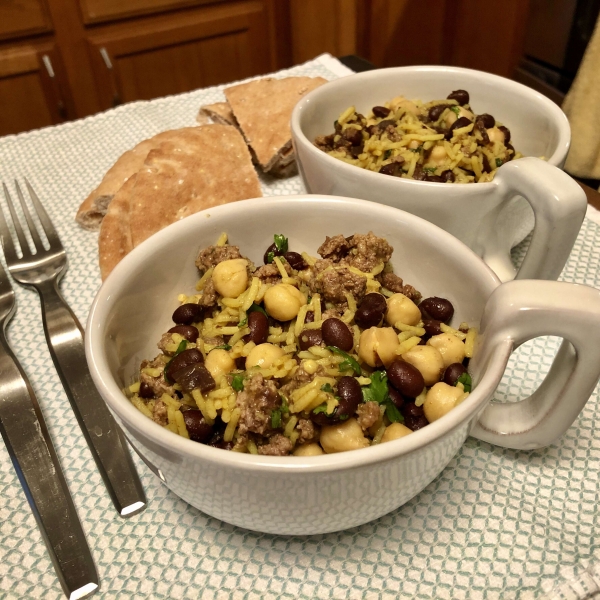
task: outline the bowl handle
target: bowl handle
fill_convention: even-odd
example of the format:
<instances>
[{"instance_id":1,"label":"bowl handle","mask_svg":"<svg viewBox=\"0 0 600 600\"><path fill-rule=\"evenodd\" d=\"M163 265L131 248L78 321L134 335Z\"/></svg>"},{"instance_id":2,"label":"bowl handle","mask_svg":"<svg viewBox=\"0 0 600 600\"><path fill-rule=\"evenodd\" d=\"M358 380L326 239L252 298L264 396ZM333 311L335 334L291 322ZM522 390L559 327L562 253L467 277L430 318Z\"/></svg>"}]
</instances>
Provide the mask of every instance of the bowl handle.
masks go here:
<instances>
[{"instance_id":1,"label":"bowl handle","mask_svg":"<svg viewBox=\"0 0 600 600\"><path fill-rule=\"evenodd\" d=\"M486 304L475 354L470 365L475 387L493 360L502 355L506 362L512 351L527 340L544 335L560 336L564 340L544 381L532 395L518 402L508 403L490 402L474 423L471 435L489 443L515 449L531 449L547 446L559 438L574 422L592 393L600 377L600 361L598 357L598 345L600 338L600 291L588 286L559 282L523 280L508 282L496 288Z\"/></svg>"},{"instance_id":2,"label":"bowl handle","mask_svg":"<svg viewBox=\"0 0 600 600\"><path fill-rule=\"evenodd\" d=\"M541 279L556 280L564 267L575 242L585 215L587 204L587 199L584 191L571 177L561 170L538 158L526 157L505 164L499 169L494 181L498 186L498 190L503 197L511 198L517 195L523 196L533 209L535 220L532 239L521 266L516 275L515 279ZM483 259L493 265L494 259L486 255ZM496 260L504 260L503 256Z\"/></svg>"}]
</instances>

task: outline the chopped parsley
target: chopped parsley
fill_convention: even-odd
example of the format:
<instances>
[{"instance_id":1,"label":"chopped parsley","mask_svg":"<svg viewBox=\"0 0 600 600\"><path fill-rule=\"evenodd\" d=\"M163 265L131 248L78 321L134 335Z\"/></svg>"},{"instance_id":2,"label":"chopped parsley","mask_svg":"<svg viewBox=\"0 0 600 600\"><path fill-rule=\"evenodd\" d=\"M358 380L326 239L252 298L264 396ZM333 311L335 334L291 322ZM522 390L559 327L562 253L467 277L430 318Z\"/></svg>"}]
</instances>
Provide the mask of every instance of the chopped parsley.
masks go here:
<instances>
[{"instance_id":1,"label":"chopped parsley","mask_svg":"<svg viewBox=\"0 0 600 600\"><path fill-rule=\"evenodd\" d=\"M327 383L320 387L321 391L322 391L333 394L333 389L331 385L332 384Z\"/></svg>"},{"instance_id":2,"label":"chopped parsley","mask_svg":"<svg viewBox=\"0 0 600 600\"><path fill-rule=\"evenodd\" d=\"M327 349L336 354L343 357L345 360L337 366L341 372L342 371L353 370L356 376L360 376L362 371L360 366L358 362L351 356L345 352L334 346L327 346Z\"/></svg>"},{"instance_id":3,"label":"chopped parsley","mask_svg":"<svg viewBox=\"0 0 600 600\"><path fill-rule=\"evenodd\" d=\"M335 120L334 123L334 129L337 128L338 124L338 120Z\"/></svg>"},{"instance_id":4,"label":"chopped parsley","mask_svg":"<svg viewBox=\"0 0 600 600\"><path fill-rule=\"evenodd\" d=\"M212 349L220 349L227 350L227 351L231 349L231 346L228 344L224 344L217 346Z\"/></svg>"},{"instance_id":5,"label":"chopped parsley","mask_svg":"<svg viewBox=\"0 0 600 600\"><path fill-rule=\"evenodd\" d=\"M433 174L436 172L437 168L435 167L424 167L423 170L424 171L428 173Z\"/></svg>"},{"instance_id":6,"label":"chopped parsley","mask_svg":"<svg viewBox=\"0 0 600 600\"><path fill-rule=\"evenodd\" d=\"M324 403L312 410L313 414L327 413L327 405L328 404Z\"/></svg>"},{"instance_id":7,"label":"chopped parsley","mask_svg":"<svg viewBox=\"0 0 600 600\"><path fill-rule=\"evenodd\" d=\"M496 167L499 167L503 165L503 160L499 158L497 158L495 159Z\"/></svg>"},{"instance_id":8,"label":"chopped parsley","mask_svg":"<svg viewBox=\"0 0 600 600\"><path fill-rule=\"evenodd\" d=\"M275 254L273 254L275 253L271 251L267 253L267 264L271 264L273 262Z\"/></svg>"},{"instance_id":9,"label":"chopped parsley","mask_svg":"<svg viewBox=\"0 0 600 600\"><path fill-rule=\"evenodd\" d=\"M288 239L282 234L274 234L274 242L277 249L280 254L285 254L288 250Z\"/></svg>"},{"instance_id":10,"label":"chopped parsley","mask_svg":"<svg viewBox=\"0 0 600 600\"><path fill-rule=\"evenodd\" d=\"M246 326L248 323L248 319L246 316L246 318L239 322L238 324L238 328L242 328Z\"/></svg>"},{"instance_id":11,"label":"chopped parsley","mask_svg":"<svg viewBox=\"0 0 600 600\"><path fill-rule=\"evenodd\" d=\"M187 340L182 340L179 344L173 356L166 364L164 368L164 378L167 383L172 383L170 379L168 378L167 374L167 370L169 366L175 357L185 350L187 346Z\"/></svg>"},{"instance_id":12,"label":"chopped parsley","mask_svg":"<svg viewBox=\"0 0 600 600\"><path fill-rule=\"evenodd\" d=\"M282 416L281 411L280 409L276 409L271 412L271 425L273 429L277 429L281 427L282 421Z\"/></svg>"},{"instance_id":13,"label":"chopped parsley","mask_svg":"<svg viewBox=\"0 0 600 600\"><path fill-rule=\"evenodd\" d=\"M383 159L386 160L390 157L392 153L392 149L389 149L384 152L384 154Z\"/></svg>"},{"instance_id":14,"label":"chopped parsley","mask_svg":"<svg viewBox=\"0 0 600 600\"><path fill-rule=\"evenodd\" d=\"M244 384L244 375L242 374L234 374L232 377L231 386L235 391L239 392L243 390Z\"/></svg>"},{"instance_id":15,"label":"chopped parsley","mask_svg":"<svg viewBox=\"0 0 600 600\"><path fill-rule=\"evenodd\" d=\"M267 318L269 316L266 311L263 307L255 303L252 303L250 307L248 308L247 312L260 312L264 314Z\"/></svg>"},{"instance_id":16,"label":"chopped parsley","mask_svg":"<svg viewBox=\"0 0 600 600\"><path fill-rule=\"evenodd\" d=\"M469 373L464 373L458 378L457 382L462 384L465 392L471 392L472 388L472 379Z\"/></svg>"},{"instance_id":17,"label":"chopped parsley","mask_svg":"<svg viewBox=\"0 0 600 600\"><path fill-rule=\"evenodd\" d=\"M282 403L280 409L282 413L286 413L286 414L290 412L289 410L289 406L287 400L285 396L280 395L280 396Z\"/></svg>"},{"instance_id":18,"label":"chopped parsley","mask_svg":"<svg viewBox=\"0 0 600 600\"><path fill-rule=\"evenodd\" d=\"M460 108L457 106L453 106L449 108L453 112L458 116L460 112Z\"/></svg>"},{"instance_id":19,"label":"chopped parsley","mask_svg":"<svg viewBox=\"0 0 600 600\"><path fill-rule=\"evenodd\" d=\"M369 386L362 387L363 401L366 402L373 401L385 406L385 413L391 423L399 422L403 422L403 416L390 398L388 391L387 374L383 371L375 371L371 376L371 382Z\"/></svg>"},{"instance_id":20,"label":"chopped parsley","mask_svg":"<svg viewBox=\"0 0 600 600\"><path fill-rule=\"evenodd\" d=\"M408 150L415 153L419 153L421 150L421 146L420 146L416 148L408 148Z\"/></svg>"}]
</instances>

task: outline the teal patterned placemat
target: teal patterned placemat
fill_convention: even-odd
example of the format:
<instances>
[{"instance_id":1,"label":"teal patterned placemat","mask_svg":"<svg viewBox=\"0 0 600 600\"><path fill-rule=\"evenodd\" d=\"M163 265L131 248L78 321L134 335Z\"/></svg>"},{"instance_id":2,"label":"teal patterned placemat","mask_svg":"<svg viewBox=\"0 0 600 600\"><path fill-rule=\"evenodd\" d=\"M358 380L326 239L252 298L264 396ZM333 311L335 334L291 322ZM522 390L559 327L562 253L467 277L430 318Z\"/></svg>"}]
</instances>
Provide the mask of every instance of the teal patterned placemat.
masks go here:
<instances>
[{"instance_id":1,"label":"teal patterned placemat","mask_svg":"<svg viewBox=\"0 0 600 600\"><path fill-rule=\"evenodd\" d=\"M594 565L600 558L595 532L600 530L600 511L597 507L600 449L597 390L567 435L548 449L532 452L510 451L470 439L444 472L411 502L377 521L344 532L310 537L280 537L253 533L220 522L187 505L162 485L138 458L134 457L148 497L148 509L126 521L118 517L112 506L53 366L45 343L37 295L15 285L19 310L8 329L9 339L30 378L46 418L99 571L101 589L98 597L109 599L170 598L220 599L373 598L507 599L540 597L562 585L560 598L582 598L567 581L593 581ZM97 235L78 228L74 221L75 209L118 155L141 140L163 129L192 125L200 105L223 98L219 87L168 98L128 105L79 122L0 139L0 179L9 182L16 176L26 175L40 195L60 233L70 259L70 266L61 290L83 324L100 283L97 261ZM58 599L64 597L5 448L0 443L0 597ZM508 401L531 393L543 379L557 347L557 340L540 338L518 349L497 394ZM600 287L600 227L587 218L561 279ZM289 73L333 78L344 72L340 64L324 58L292 69ZM298 177L280 181L261 180L266 195L304 192Z\"/></svg>"}]
</instances>

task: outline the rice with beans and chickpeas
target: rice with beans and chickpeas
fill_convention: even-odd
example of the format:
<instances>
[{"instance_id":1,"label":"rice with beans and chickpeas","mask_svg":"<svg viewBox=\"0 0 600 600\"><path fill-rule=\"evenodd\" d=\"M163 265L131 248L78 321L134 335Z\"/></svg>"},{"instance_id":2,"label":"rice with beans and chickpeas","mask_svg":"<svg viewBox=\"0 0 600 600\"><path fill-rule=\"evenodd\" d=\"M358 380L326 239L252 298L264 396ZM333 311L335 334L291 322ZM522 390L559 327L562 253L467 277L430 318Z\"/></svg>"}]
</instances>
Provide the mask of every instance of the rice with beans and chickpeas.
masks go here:
<instances>
[{"instance_id":1,"label":"rice with beans and chickpeas","mask_svg":"<svg viewBox=\"0 0 600 600\"><path fill-rule=\"evenodd\" d=\"M475 115L470 106L468 91L455 89L445 100L436 100L424 103L399 96L381 106L375 106L367 116L357 113L354 106L347 108L334 123L334 134L316 137L315 146L333 157L358 167L392 176L439 183L481 183L491 181L500 165L523 156L512 147L510 130L488 114Z\"/></svg>"},{"instance_id":2,"label":"rice with beans and chickpeas","mask_svg":"<svg viewBox=\"0 0 600 600\"><path fill-rule=\"evenodd\" d=\"M255 267L223 233L215 245L201 250L196 261L200 277L192 295L179 295L180 305L173 314L174 326L160 337L158 357L142 362L138 381L124 390L133 405L158 424L193 441L233 451L267 455L313 455L357 449L403 437L443 416L468 396L472 382L465 366L472 355L477 330L462 322L456 329L448 325L455 311L451 301L436 296L422 300L420 292L393 273L390 261L393 249L386 240L370 233L328 237L318 249L319 258L290 251L284 235L274 235L274 243L265 251L263 266Z\"/></svg>"}]
</instances>

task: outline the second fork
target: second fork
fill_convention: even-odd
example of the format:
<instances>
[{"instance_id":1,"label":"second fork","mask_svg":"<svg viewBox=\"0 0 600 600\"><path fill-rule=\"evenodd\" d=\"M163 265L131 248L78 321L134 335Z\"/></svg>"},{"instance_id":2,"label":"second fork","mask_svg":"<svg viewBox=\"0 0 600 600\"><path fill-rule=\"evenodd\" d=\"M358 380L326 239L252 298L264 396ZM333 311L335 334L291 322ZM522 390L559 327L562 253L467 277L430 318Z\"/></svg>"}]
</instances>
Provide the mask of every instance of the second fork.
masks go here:
<instances>
[{"instance_id":1,"label":"second fork","mask_svg":"<svg viewBox=\"0 0 600 600\"><path fill-rule=\"evenodd\" d=\"M35 249L32 253L5 183L3 188L22 256L18 256L11 234L3 214L0 209L0 236L9 272L17 282L27 287L32 287L40 294L44 331L52 359L95 461L115 506L121 516L131 516L146 507L146 500L142 486L127 448L124 437L94 385L86 361L84 349L84 332L76 317L60 293L57 283L67 270L66 254L55 229L40 201L27 180L26 184L34 208L48 241L49 249L45 248L28 209L19 185L15 180L16 189Z\"/></svg>"}]
</instances>

